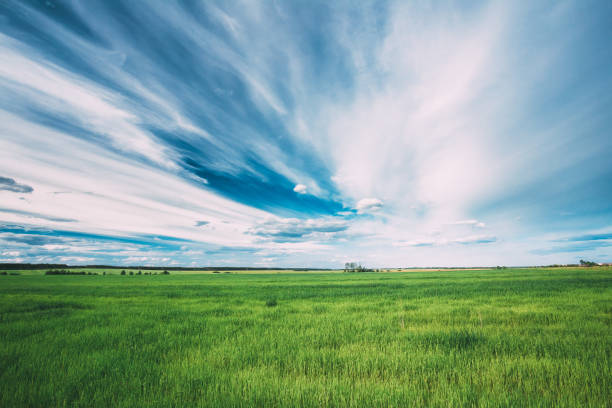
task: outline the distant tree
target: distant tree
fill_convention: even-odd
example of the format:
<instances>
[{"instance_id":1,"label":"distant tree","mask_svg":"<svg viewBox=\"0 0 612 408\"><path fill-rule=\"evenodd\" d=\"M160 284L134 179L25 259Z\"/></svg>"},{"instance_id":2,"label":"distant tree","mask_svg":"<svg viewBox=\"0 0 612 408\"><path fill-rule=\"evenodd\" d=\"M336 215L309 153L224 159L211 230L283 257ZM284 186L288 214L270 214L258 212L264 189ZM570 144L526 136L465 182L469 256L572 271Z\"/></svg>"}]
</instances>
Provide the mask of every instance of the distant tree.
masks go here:
<instances>
[{"instance_id":1,"label":"distant tree","mask_svg":"<svg viewBox=\"0 0 612 408\"><path fill-rule=\"evenodd\" d=\"M122 275L126 275L126 271L124 270L122 270L120 274Z\"/></svg>"},{"instance_id":2,"label":"distant tree","mask_svg":"<svg viewBox=\"0 0 612 408\"><path fill-rule=\"evenodd\" d=\"M137 274L140 275L142 275L142 271L140 269Z\"/></svg>"},{"instance_id":3,"label":"distant tree","mask_svg":"<svg viewBox=\"0 0 612 408\"><path fill-rule=\"evenodd\" d=\"M353 262L348 263L348 261L345 265L344 271L347 272L372 272L376 270L368 268L360 264Z\"/></svg>"},{"instance_id":4,"label":"distant tree","mask_svg":"<svg viewBox=\"0 0 612 408\"><path fill-rule=\"evenodd\" d=\"M167 270L164 270L163 273L164 275L168 275L171 273Z\"/></svg>"},{"instance_id":5,"label":"distant tree","mask_svg":"<svg viewBox=\"0 0 612 408\"><path fill-rule=\"evenodd\" d=\"M588 261L581 259L580 261L580 265L584 267L588 267L597 266L598 264L596 262Z\"/></svg>"},{"instance_id":6,"label":"distant tree","mask_svg":"<svg viewBox=\"0 0 612 408\"><path fill-rule=\"evenodd\" d=\"M134 275L134 271L130 270L129 273L129 275Z\"/></svg>"}]
</instances>

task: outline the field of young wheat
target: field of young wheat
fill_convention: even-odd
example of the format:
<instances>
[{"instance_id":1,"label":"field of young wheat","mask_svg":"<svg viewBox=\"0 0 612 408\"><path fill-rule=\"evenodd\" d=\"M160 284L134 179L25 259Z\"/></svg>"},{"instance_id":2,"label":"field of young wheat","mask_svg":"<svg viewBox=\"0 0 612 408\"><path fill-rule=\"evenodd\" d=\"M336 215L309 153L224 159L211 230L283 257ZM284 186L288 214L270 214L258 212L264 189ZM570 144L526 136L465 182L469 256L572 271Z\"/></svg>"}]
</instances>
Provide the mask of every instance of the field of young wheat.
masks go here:
<instances>
[{"instance_id":1,"label":"field of young wheat","mask_svg":"<svg viewBox=\"0 0 612 408\"><path fill-rule=\"evenodd\" d=\"M175 406L235 407L336 406L370 407L430 406L609 406L612 399L612 268L525 269L375 273L229 273L150 275L40 275L0 276L0 406L164 407Z\"/></svg>"}]
</instances>

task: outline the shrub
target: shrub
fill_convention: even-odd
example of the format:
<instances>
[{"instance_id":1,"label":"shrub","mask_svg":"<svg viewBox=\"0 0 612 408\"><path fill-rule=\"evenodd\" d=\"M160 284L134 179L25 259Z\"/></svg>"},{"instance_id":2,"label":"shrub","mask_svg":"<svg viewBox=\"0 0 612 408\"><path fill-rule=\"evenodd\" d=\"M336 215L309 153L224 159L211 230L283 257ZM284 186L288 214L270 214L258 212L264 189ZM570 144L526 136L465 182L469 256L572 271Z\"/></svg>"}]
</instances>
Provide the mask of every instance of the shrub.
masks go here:
<instances>
[{"instance_id":1,"label":"shrub","mask_svg":"<svg viewBox=\"0 0 612 408\"><path fill-rule=\"evenodd\" d=\"M126 275L126 271L124 270L122 270L120 274L122 275Z\"/></svg>"},{"instance_id":2,"label":"shrub","mask_svg":"<svg viewBox=\"0 0 612 408\"><path fill-rule=\"evenodd\" d=\"M265 304L268 307L273 307L277 306L277 300L274 298L270 299L268 299Z\"/></svg>"},{"instance_id":3,"label":"shrub","mask_svg":"<svg viewBox=\"0 0 612 408\"><path fill-rule=\"evenodd\" d=\"M140 275L142 275L142 271L140 269L137 274Z\"/></svg>"},{"instance_id":4,"label":"shrub","mask_svg":"<svg viewBox=\"0 0 612 408\"><path fill-rule=\"evenodd\" d=\"M131 269L129 272L129 275L134 275L134 273Z\"/></svg>"},{"instance_id":5,"label":"shrub","mask_svg":"<svg viewBox=\"0 0 612 408\"><path fill-rule=\"evenodd\" d=\"M5 271L1 271L3 272L0 272L0 275L4 275L5 276L9 274Z\"/></svg>"},{"instance_id":6,"label":"shrub","mask_svg":"<svg viewBox=\"0 0 612 408\"><path fill-rule=\"evenodd\" d=\"M169 271L165 270L163 272L164 275L168 275L171 273Z\"/></svg>"}]
</instances>

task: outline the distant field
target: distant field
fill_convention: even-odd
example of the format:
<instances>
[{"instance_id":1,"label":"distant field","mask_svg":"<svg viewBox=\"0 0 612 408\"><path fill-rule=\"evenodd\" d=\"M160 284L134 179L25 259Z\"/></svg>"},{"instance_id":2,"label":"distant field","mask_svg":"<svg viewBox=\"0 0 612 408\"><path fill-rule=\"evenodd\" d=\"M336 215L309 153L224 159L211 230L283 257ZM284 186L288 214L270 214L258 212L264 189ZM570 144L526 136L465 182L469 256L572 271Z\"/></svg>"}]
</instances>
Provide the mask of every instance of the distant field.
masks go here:
<instances>
[{"instance_id":1,"label":"distant field","mask_svg":"<svg viewBox=\"0 0 612 408\"><path fill-rule=\"evenodd\" d=\"M174 272L170 275L43 276L41 270L16 276L0 276L0 407L40 406L125 407L211 406L216 407L334 406L373 407L421 406L587 406L608 407L612 405L612 268L474 270L379 273L302 273L289 272L196 274Z\"/></svg>"},{"instance_id":2,"label":"distant field","mask_svg":"<svg viewBox=\"0 0 612 408\"><path fill-rule=\"evenodd\" d=\"M290 274L303 273L309 274L316 273L345 273L344 270L326 270L310 269L306 270L302 269L295 270L289 269L258 269L228 270L219 269L217 270L169 270L170 274L183 275L228 273L241 274L277 274L292 273ZM156 274L162 273L164 269L131 268L127 267L122 269L108 268L88 268L72 267L67 270L74 272L78 272L83 271L87 273L98 274L119 275L123 269L128 273L131 271L135 273L141 271L142 273L149 272ZM382 270L380 272L427 272L450 271L465 271L488 270L491 268L391 268ZM21 270L6 270L7 273L12 273L22 275L44 275L47 269L23 269ZM5 271L0 266L0 273Z\"/></svg>"},{"instance_id":3,"label":"distant field","mask_svg":"<svg viewBox=\"0 0 612 408\"><path fill-rule=\"evenodd\" d=\"M169 270L170 273L176 275L189 275L227 273L248 274L261 274L298 273L327 273L344 272L340 270L290 270L286 269L280 270L267 269L263 270L250 269L246 270L224 270L221 269L217 270ZM74 272L78 272L82 271L86 272L97 273L101 275L105 273L108 275L120 275L122 270L123 269L105 268L70 268L67 270ZM21 275L44 275L47 269L37 269L35 270L7 270L6 273L17 273ZM159 274L163 272L163 269L131 268L124 268L127 274L131 271L135 273L141 271L142 273L149 272L153 274ZM1 267L0 272L2 272Z\"/></svg>"}]
</instances>

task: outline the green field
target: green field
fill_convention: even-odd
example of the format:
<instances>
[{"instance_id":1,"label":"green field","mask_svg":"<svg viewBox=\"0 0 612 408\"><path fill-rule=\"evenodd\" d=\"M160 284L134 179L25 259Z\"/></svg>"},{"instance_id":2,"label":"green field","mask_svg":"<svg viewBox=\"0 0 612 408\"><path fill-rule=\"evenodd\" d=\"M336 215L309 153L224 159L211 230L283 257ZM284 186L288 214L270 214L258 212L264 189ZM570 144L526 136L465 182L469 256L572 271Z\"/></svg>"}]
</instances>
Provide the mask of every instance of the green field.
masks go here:
<instances>
[{"instance_id":1,"label":"green field","mask_svg":"<svg viewBox=\"0 0 612 408\"><path fill-rule=\"evenodd\" d=\"M184 274L129 276L44 276L36 273L0 277L0 407L38 406L163 407L213 406L218 407L330 406L379 407L416 406L612 406L612 268L525 269L365 273Z\"/></svg>"}]
</instances>

